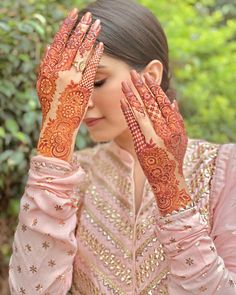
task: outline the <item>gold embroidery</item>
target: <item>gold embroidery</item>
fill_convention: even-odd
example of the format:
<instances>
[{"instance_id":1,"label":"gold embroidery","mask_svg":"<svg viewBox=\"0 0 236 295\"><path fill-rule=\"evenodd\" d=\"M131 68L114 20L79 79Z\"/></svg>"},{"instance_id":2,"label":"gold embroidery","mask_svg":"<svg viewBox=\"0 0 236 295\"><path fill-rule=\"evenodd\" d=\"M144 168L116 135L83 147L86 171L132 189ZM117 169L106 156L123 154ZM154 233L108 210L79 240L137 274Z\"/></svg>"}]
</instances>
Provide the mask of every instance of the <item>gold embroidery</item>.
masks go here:
<instances>
[{"instance_id":1,"label":"gold embroidery","mask_svg":"<svg viewBox=\"0 0 236 295\"><path fill-rule=\"evenodd\" d=\"M100 292L98 288L96 288L91 279L83 272L79 269L77 269L74 274L72 287L70 291L70 294L81 295L107 295L105 294Z\"/></svg>"},{"instance_id":2,"label":"gold embroidery","mask_svg":"<svg viewBox=\"0 0 236 295\"><path fill-rule=\"evenodd\" d=\"M157 224L156 223L156 217L151 215L152 216L149 216L145 218L137 225L136 232L137 240L140 240L144 235L147 231L148 230L154 231L153 230L153 225Z\"/></svg>"},{"instance_id":3,"label":"gold embroidery","mask_svg":"<svg viewBox=\"0 0 236 295\"><path fill-rule=\"evenodd\" d=\"M191 258L187 258L186 260L185 258L185 263L190 266L194 264L194 260Z\"/></svg>"},{"instance_id":4,"label":"gold embroidery","mask_svg":"<svg viewBox=\"0 0 236 295\"><path fill-rule=\"evenodd\" d=\"M29 252L31 252L31 248L32 249L30 245L28 244L26 244L25 247Z\"/></svg>"},{"instance_id":5,"label":"gold embroidery","mask_svg":"<svg viewBox=\"0 0 236 295\"><path fill-rule=\"evenodd\" d=\"M165 268L156 275L154 280L149 284L148 285L147 287L140 292L140 295L145 295L149 294L150 291L152 290L152 291L156 289L157 287L161 285L164 280L166 280L166 279L169 274L169 270L167 266L166 268ZM166 294L168 294L167 292Z\"/></svg>"},{"instance_id":6,"label":"gold embroidery","mask_svg":"<svg viewBox=\"0 0 236 295\"><path fill-rule=\"evenodd\" d=\"M128 237L130 239L134 238L133 237L133 227L131 223L127 220L124 220L116 210L107 202L100 198L98 193L94 190L88 190L88 194L93 203L96 207L96 208L101 214L103 216L110 222L108 223L114 224L117 230Z\"/></svg>"},{"instance_id":7,"label":"gold embroidery","mask_svg":"<svg viewBox=\"0 0 236 295\"><path fill-rule=\"evenodd\" d=\"M37 271L37 266L36 268L33 264L31 267L30 265L30 270L32 273L36 273Z\"/></svg>"},{"instance_id":8,"label":"gold embroidery","mask_svg":"<svg viewBox=\"0 0 236 295\"><path fill-rule=\"evenodd\" d=\"M52 260L48 261L48 266L50 267L54 267L56 264L55 260L50 259Z\"/></svg>"},{"instance_id":9,"label":"gold embroidery","mask_svg":"<svg viewBox=\"0 0 236 295\"><path fill-rule=\"evenodd\" d=\"M29 203L25 203L23 206L23 210L26 211L28 211L30 207Z\"/></svg>"},{"instance_id":10,"label":"gold embroidery","mask_svg":"<svg viewBox=\"0 0 236 295\"><path fill-rule=\"evenodd\" d=\"M21 228L21 229L24 233L27 229L27 227L24 223Z\"/></svg>"},{"instance_id":11,"label":"gold embroidery","mask_svg":"<svg viewBox=\"0 0 236 295\"><path fill-rule=\"evenodd\" d=\"M39 284L35 287L36 291L37 291L41 293L43 288L41 284Z\"/></svg>"},{"instance_id":12,"label":"gold embroidery","mask_svg":"<svg viewBox=\"0 0 236 295\"><path fill-rule=\"evenodd\" d=\"M206 142L200 142L194 140L189 142L184 162L184 169L185 179L187 183L190 194L195 202L199 205L199 209L201 214L210 226L212 222L209 215L210 211L209 204L209 199L211 187L211 181L215 171L215 163L218 153L219 145L215 144L210 144Z\"/></svg>"},{"instance_id":13,"label":"gold embroidery","mask_svg":"<svg viewBox=\"0 0 236 295\"><path fill-rule=\"evenodd\" d=\"M90 221L91 224L95 223L97 228L98 227L99 227L106 238L106 239L112 241L110 242L115 243L117 248L119 248L126 257L131 257L131 251L125 247L123 243L116 238L112 232L103 224L99 221L97 217L90 211L88 207L84 210L84 214L86 214L86 216Z\"/></svg>"},{"instance_id":14,"label":"gold embroidery","mask_svg":"<svg viewBox=\"0 0 236 295\"><path fill-rule=\"evenodd\" d=\"M81 239L86 246L88 246L104 265L107 269L108 269L118 278L119 278L122 283L126 283L128 285L132 284L131 283L131 269L127 268L127 266L121 262L121 260L117 258L114 254L112 254L109 248L107 248L103 245L86 229L82 226L81 226L79 234L80 239Z\"/></svg>"},{"instance_id":15,"label":"gold embroidery","mask_svg":"<svg viewBox=\"0 0 236 295\"><path fill-rule=\"evenodd\" d=\"M62 211L63 210L62 206L57 204L57 205L54 206L55 210L58 211Z\"/></svg>"},{"instance_id":16,"label":"gold embroidery","mask_svg":"<svg viewBox=\"0 0 236 295\"><path fill-rule=\"evenodd\" d=\"M139 256L143 256L146 250L152 246L152 244L157 242L158 240L155 233L152 235L143 242L141 246L137 249L136 254L137 259ZM158 243L159 245L159 242Z\"/></svg>"},{"instance_id":17,"label":"gold embroidery","mask_svg":"<svg viewBox=\"0 0 236 295\"><path fill-rule=\"evenodd\" d=\"M46 251L47 248L49 248L49 242L45 241L42 243L42 249L43 247Z\"/></svg>"},{"instance_id":18,"label":"gold embroidery","mask_svg":"<svg viewBox=\"0 0 236 295\"><path fill-rule=\"evenodd\" d=\"M138 287L148 279L151 277L151 274L157 271L158 267L160 267L160 263L164 261L165 259L164 251L162 247L162 245L161 244L158 248L154 249L153 253L148 255L148 256L141 264L136 272L136 276L137 284Z\"/></svg>"},{"instance_id":19,"label":"gold embroidery","mask_svg":"<svg viewBox=\"0 0 236 295\"><path fill-rule=\"evenodd\" d=\"M103 273L97 268L95 266L91 266L91 267L99 278L103 281L104 287L105 285L108 289L108 290L113 292L114 294L119 295L126 295L110 278Z\"/></svg>"}]
</instances>

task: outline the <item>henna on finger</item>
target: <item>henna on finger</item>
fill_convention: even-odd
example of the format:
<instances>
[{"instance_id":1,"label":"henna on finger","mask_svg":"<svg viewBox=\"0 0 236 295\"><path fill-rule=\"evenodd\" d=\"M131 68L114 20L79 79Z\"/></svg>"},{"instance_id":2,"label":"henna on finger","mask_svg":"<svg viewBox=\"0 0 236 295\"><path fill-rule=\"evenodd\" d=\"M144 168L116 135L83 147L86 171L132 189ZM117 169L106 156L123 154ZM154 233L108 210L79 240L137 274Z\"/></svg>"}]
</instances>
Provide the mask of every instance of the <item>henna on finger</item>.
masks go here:
<instances>
[{"instance_id":1,"label":"henna on finger","mask_svg":"<svg viewBox=\"0 0 236 295\"><path fill-rule=\"evenodd\" d=\"M190 203L191 199L184 187L181 189L179 181L176 177L175 173L176 167L176 162L170 158L164 148L160 148L153 140L146 142L146 140L137 121L134 116L130 106L123 100L121 100L121 107L130 130L132 135L136 152L141 166L152 188L154 194L156 198L157 204L161 214L164 215L169 214L180 209L180 207L185 208Z\"/></svg>"},{"instance_id":2,"label":"henna on finger","mask_svg":"<svg viewBox=\"0 0 236 295\"><path fill-rule=\"evenodd\" d=\"M43 155L49 157L55 157L64 160L68 160L72 153L73 152L71 144L84 115L93 87L96 71L103 52L103 44L99 43L96 48L93 56L80 82L76 83L72 81L70 83L61 94L58 107L56 111L56 117L49 120L40 138L37 149Z\"/></svg>"},{"instance_id":3,"label":"henna on finger","mask_svg":"<svg viewBox=\"0 0 236 295\"><path fill-rule=\"evenodd\" d=\"M137 98L130 87L127 82L123 81L122 84L122 90L128 100L128 101L132 106L132 108L136 110L136 111L140 113L144 116L145 116L145 113L141 104L138 100Z\"/></svg>"},{"instance_id":4,"label":"henna on finger","mask_svg":"<svg viewBox=\"0 0 236 295\"><path fill-rule=\"evenodd\" d=\"M178 163L179 168L179 172L182 176L183 172L182 171L183 160L185 153L187 145L187 137L185 129L183 120L177 109L172 107L168 98L161 88L158 84L149 74L144 74L145 80L153 95L148 99L143 95L143 101L148 114L153 124L153 126L156 132L164 142L165 145L168 151L174 156ZM161 116L156 115L161 113Z\"/></svg>"},{"instance_id":5,"label":"henna on finger","mask_svg":"<svg viewBox=\"0 0 236 295\"><path fill-rule=\"evenodd\" d=\"M79 47L79 52L81 56L84 56L86 52L89 52L92 48L98 36L101 29L100 21L98 18L91 27L87 35L80 48Z\"/></svg>"}]
</instances>

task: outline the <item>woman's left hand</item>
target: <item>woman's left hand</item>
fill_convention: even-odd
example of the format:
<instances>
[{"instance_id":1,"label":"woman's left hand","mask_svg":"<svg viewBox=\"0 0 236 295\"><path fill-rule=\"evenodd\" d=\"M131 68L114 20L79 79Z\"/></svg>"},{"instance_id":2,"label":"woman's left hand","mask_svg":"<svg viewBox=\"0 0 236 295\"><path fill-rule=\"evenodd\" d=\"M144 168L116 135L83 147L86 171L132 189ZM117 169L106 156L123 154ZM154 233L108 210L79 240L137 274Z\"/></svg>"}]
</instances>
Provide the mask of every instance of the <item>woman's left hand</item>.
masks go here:
<instances>
[{"instance_id":1,"label":"woman's left hand","mask_svg":"<svg viewBox=\"0 0 236 295\"><path fill-rule=\"evenodd\" d=\"M133 137L135 149L141 166L152 188L155 195L160 212L163 215L177 211L181 208L184 208L192 201L187 191L186 185L183 174L183 162L187 146L187 137L183 120L178 110L176 103L171 103L166 95L160 87L149 74L144 74L145 82L135 70L131 70L131 79L139 94L137 98L127 82L122 82L122 89L126 99L121 99L121 106L128 125Z\"/></svg>"}]
</instances>

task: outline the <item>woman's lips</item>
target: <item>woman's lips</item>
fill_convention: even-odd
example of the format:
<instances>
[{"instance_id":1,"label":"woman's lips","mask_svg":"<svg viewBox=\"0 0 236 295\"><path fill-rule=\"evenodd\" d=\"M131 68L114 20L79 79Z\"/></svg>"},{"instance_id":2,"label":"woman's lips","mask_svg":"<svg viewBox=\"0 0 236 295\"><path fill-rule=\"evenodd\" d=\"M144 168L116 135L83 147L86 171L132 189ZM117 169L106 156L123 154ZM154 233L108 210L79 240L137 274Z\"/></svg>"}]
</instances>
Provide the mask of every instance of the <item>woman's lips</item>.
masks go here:
<instances>
[{"instance_id":1,"label":"woman's lips","mask_svg":"<svg viewBox=\"0 0 236 295\"><path fill-rule=\"evenodd\" d=\"M91 127L95 125L101 120L104 118L102 117L100 118L88 118L83 120L83 121L87 127Z\"/></svg>"}]
</instances>

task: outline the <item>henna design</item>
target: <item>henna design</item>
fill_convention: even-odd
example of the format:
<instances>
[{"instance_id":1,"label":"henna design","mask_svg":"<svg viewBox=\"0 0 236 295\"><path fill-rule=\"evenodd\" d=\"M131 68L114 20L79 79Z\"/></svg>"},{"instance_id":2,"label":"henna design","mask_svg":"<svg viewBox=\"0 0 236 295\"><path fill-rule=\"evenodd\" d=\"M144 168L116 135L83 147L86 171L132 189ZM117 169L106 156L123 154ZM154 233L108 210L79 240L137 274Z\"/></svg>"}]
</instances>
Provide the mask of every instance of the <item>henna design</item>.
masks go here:
<instances>
[{"instance_id":1,"label":"henna design","mask_svg":"<svg viewBox=\"0 0 236 295\"><path fill-rule=\"evenodd\" d=\"M103 45L99 44L96 48L93 57L92 57L80 83L74 83L72 80L70 83L62 93L59 102L55 119L50 119L39 141L38 150L42 155L59 158L65 160L67 160L72 151L71 145L73 137L79 126L87 107L88 101L92 91L97 67L103 51Z\"/></svg>"},{"instance_id":2,"label":"henna design","mask_svg":"<svg viewBox=\"0 0 236 295\"><path fill-rule=\"evenodd\" d=\"M179 181L176 177L175 172L176 166L176 162L170 159L165 149L161 148L151 140L147 143L144 135L143 135L139 125L132 113L131 109L127 103L123 100L121 100L121 107L128 125L131 131L133 137L135 149L140 163L147 178L151 186L157 201L158 206L161 214L165 215L179 209L181 207L185 208L187 204L191 201L191 199L185 189L186 188L180 189L179 186Z\"/></svg>"},{"instance_id":3,"label":"henna design","mask_svg":"<svg viewBox=\"0 0 236 295\"><path fill-rule=\"evenodd\" d=\"M182 170L183 160L186 150L187 144L187 137L184 126L183 120L177 109L173 108L168 98L159 85L154 81L150 75L145 74L145 79L150 90L145 86L140 76L136 71L131 71L131 78L143 101L147 112L155 130L157 134L163 141L165 145L167 150L174 156L178 163L179 173L182 174Z\"/></svg>"},{"instance_id":4,"label":"henna design","mask_svg":"<svg viewBox=\"0 0 236 295\"><path fill-rule=\"evenodd\" d=\"M131 89L127 83L126 82L122 82L122 89L126 96L127 98L128 96L128 100L132 107L134 109L138 112L142 114L144 117L145 115L145 113L141 104L133 93Z\"/></svg>"},{"instance_id":5,"label":"henna design","mask_svg":"<svg viewBox=\"0 0 236 295\"><path fill-rule=\"evenodd\" d=\"M92 49L101 28L99 20L95 22L90 31L94 34L89 40L82 42L85 34L92 20L91 13L86 13L77 26L74 32L70 33L77 19L77 12L73 11L66 19L55 37L51 47L47 49L44 58L40 67L39 76L37 83L37 90L42 109L43 119L43 126L38 145L38 152L45 156L52 157L56 157L64 160L68 160L72 153L73 146L72 143L82 120L88 104L88 101L93 89L96 71L103 52L103 44L99 43L89 58L84 72L79 82L75 82L70 78L63 91L58 94L57 85L59 74L63 71L70 71L72 64L77 52L81 53L81 48ZM52 102L56 99L56 95L58 100L55 111L51 111ZM83 47L84 42L87 46Z\"/></svg>"}]
</instances>

